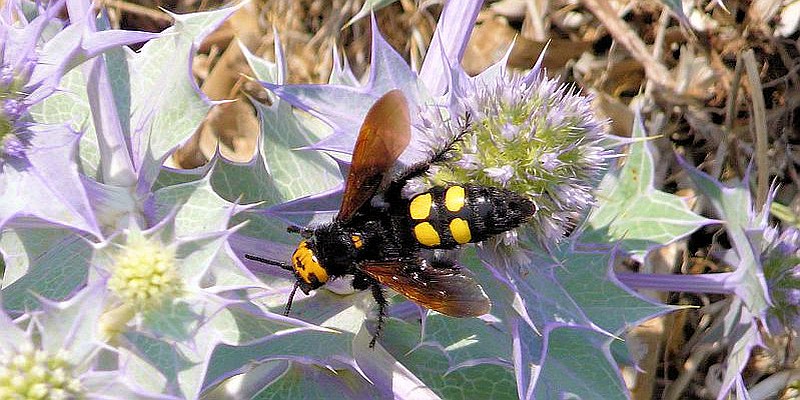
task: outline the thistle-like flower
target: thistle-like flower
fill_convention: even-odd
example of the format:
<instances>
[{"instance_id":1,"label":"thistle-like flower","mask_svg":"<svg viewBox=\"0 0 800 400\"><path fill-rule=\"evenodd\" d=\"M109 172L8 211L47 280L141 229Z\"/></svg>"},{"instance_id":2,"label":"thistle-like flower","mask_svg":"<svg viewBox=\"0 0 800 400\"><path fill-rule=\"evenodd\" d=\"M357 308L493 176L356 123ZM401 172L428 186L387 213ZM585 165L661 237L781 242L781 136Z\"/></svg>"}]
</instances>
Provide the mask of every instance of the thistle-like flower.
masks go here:
<instances>
[{"instance_id":1,"label":"thistle-like flower","mask_svg":"<svg viewBox=\"0 0 800 400\"><path fill-rule=\"evenodd\" d=\"M204 178L159 183L163 162L176 145L196 130L211 104L200 92L190 73L193 45L237 9L233 8L175 17L178 23L163 34L103 30L103 18L88 0L55 1L37 11L25 0L8 0L0 12L0 120L1 124L0 219L3 259L3 308L19 320L0 317L0 356L8 358L0 367L0 398L150 398L123 386L135 381L162 398L198 398L206 383L230 376L230 370L206 373L219 342L238 343L225 326L209 323L213 318L257 314L253 309L226 310L235 300L218 294L252 287L255 279L236 262L227 245L231 215L243 209L217 196L211 183L211 166ZM120 46L156 37L135 54ZM141 380L116 370L119 366L149 373ZM297 325L280 321L272 325L274 332ZM57 19L66 2L69 24ZM129 90L117 91L112 82L123 83ZM175 374L175 364L168 360L179 360L181 373ZM264 324L255 329L263 335ZM25 1L25 14L19 7Z\"/></svg>"},{"instance_id":2,"label":"thistle-like flower","mask_svg":"<svg viewBox=\"0 0 800 400\"><path fill-rule=\"evenodd\" d=\"M132 232L128 237L127 243L122 248L115 258L113 268L107 284L110 291L124 303L128 304L138 310L148 310L157 308L166 302L179 297L182 291L182 283L176 268L175 249L165 245L155 240L146 238L138 232Z\"/></svg>"},{"instance_id":3,"label":"thistle-like flower","mask_svg":"<svg viewBox=\"0 0 800 400\"><path fill-rule=\"evenodd\" d=\"M25 128L24 120L27 110L31 105L32 101L27 98L42 84L29 81L32 74L37 65L37 54L34 47L42 28L47 24L54 22L52 11L57 10L58 4L45 10L43 14L29 24L23 18L16 21L8 21L0 17L0 168L7 158L23 159L25 155L25 150L30 144L30 132ZM12 1L8 8L14 11L16 3ZM11 16L15 18L14 13L7 13Z\"/></svg>"},{"instance_id":4,"label":"thistle-like flower","mask_svg":"<svg viewBox=\"0 0 800 400\"><path fill-rule=\"evenodd\" d=\"M591 97L582 95L573 87L548 78L538 67L525 76L509 71L504 71L498 75L480 76L457 85L454 91L455 105L449 109L456 114L447 119L438 118L438 111L425 112L421 128L428 137L440 136L439 144L457 139L447 159L432 168L426 179L428 183L471 182L507 188L530 197L537 205L537 213L531 226L539 241L558 240L594 202L593 191L599 183L611 157L617 153L601 144L607 136L607 121L596 117L591 108Z\"/></svg>"},{"instance_id":5,"label":"thistle-like flower","mask_svg":"<svg viewBox=\"0 0 800 400\"><path fill-rule=\"evenodd\" d=\"M0 399L59 399L107 398L112 399L135 398L147 399L172 397L144 392L128 383L123 369L98 362L102 352L114 352L99 341L95 322L103 308L103 291L100 285L92 285L75 294L72 298L63 302L44 301L44 310L23 315L14 322L4 312L0 313L0 363Z\"/></svg>"},{"instance_id":6,"label":"thistle-like flower","mask_svg":"<svg viewBox=\"0 0 800 400\"><path fill-rule=\"evenodd\" d=\"M540 242L559 238L592 203L592 193L613 153L604 143L606 122L591 115L590 98L543 75L540 66L528 75L517 75L505 69L506 58L476 77L469 77L458 64L481 1L448 2L419 75L382 38L373 19L372 63L368 82L363 86L338 62L329 85L286 85L284 56L276 45L276 66L247 55L257 77L275 98L268 107L257 105L264 126L261 147L252 163L254 173L268 171L269 195L255 212L266 221L276 217L293 225L313 227L334 217L341 203L342 179L367 112L376 100L391 90L399 89L407 100L411 125L411 141L397 161L394 179L410 170L430 166L426 176L407 181L402 195L414 195L437 183L475 183L509 189L532 198L539 210L535 219L519 236L535 233ZM520 256L507 264L517 268L499 268L485 253L486 245L477 255L460 258L459 265L476 273L492 302L492 312L481 321L444 320L440 316L423 317L423 326L439 325L421 332L422 343L405 354L420 354L429 346L446 355L449 370L497 363L508 366L512 358L520 397L556 398L562 393L534 391L534 387L553 388L545 373L532 376L557 355L547 347L563 332L581 331L595 337L602 328L617 335L626 325L667 309L632 297L606 276L611 264L607 254L572 257L570 262L541 263L545 257L526 250L518 251L523 257L538 257L537 262L523 263ZM360 306L351 299L320 290L308 299L302 296L293 303L293 317L354 333L356 344L367 346L368 336ZM292 241L276 228L254 218L250 222L266 226L259 234L243 233L231 246L241 254L256 254L276 263L289 257L290 251L277 242ZM611 324L594 323L594 301L612 292L630 306L624 317ZM371 357L362 365L357 348L354 354L359 367L372 382L380 382L399 361L374 362ZM277 279L264 279L270 288L280 288L284 299L290 295L294 279L271 263L257 268ZM333 129L330 135L302 131L305 125L285 122L298 119L289 105L312 114ZM502 350L496 353L479 351L481 358L458 352L465 348L479 349L483 343ZM327 173L338 166L343 173L331 184ZM580 290L571 298L568 288L588 287L595 292L587 295ZM604 349L599 363L610 367L614 360ZM336 159L336 164L313 156L316 149ZM418 394L423 385L416 377L408 382ZM515 233L508 233L500 243L515 243ZM555 275L560 270L578 271L568 277ZM395 380L375 387L401 387ZM274 311L283 310L282 304L268 303ZM486 324L504 322L505 330ZM573 281L580 278L591 280L591 285ZM408 327L415 329L416 316ZM497 343L514 343L506 348Z\"/></svg>"},{"instance_id":7,"label":"thistle-like flower","mask_svg":"<svg viewBox=\"0 0 800 400\"><path fill-rule=\"evenodd\" d=\"M17 92L10 86L6 86L0 89L0 117L0 166L2 166L2 162L6 157L10 157L20 159L24 157L24 150L30 144L29 133L21 124L26 108L23 102L14 97L22 92Z\"/></svg>"},{"instance_id":8,"label":"thistle-like flower","mask_svg":"<svg viewBox=\"0 0 800 400\"><path fill-rule=\"evenodd\" d=\"M144 231L133 228L125 230L106 243L98 246L102 261L97 266L102 281L110 294L108 303L100 324L104 339L111 339L117 334L137 328L162 334L173 339L186 339L197 325L205 322L205 316L210 315L226 302L221 300L217 303L211 301L215 296L201 287L200 281L213 275L211 263L212 257L220 248L231 232L225 231L209 233L193 237L176 238L170 230L174 216L170 216L151 229ZM174 318L172 326L167 329L158 320Z\"/></svg>"},{"instance_id":9,"label":"thistle-like flower","mask_svg":"<svg viewBox=\"0 0 800 400\"><path fill-rule=\"evenodd\" d=\"M60 350L53 354L45 350L35 348L31 342L24 342L20 345L12 349L7 349L0 353L0 398L7 399L19 398L32 399L51 399L55 400L85 397L84 389L76 377L74 372L75 366L70 362L68 352Z\"/></svg>"},{"instance_id":10,"label":"thistle-like flower","mask_svg":"<svg viewBox=\"0 0 800 400\"><path fill-rule=\"evenodd\" d=\"M773 326L776 321L787 330L796 329L800 324L800 230L791 226L781 231L770 226L764 232L766 247L762 254L762 263L764 270L764 276L768 285L773 304L769 311L770 316L776 320L768 320Z\"/></svg>"}]
</instances>

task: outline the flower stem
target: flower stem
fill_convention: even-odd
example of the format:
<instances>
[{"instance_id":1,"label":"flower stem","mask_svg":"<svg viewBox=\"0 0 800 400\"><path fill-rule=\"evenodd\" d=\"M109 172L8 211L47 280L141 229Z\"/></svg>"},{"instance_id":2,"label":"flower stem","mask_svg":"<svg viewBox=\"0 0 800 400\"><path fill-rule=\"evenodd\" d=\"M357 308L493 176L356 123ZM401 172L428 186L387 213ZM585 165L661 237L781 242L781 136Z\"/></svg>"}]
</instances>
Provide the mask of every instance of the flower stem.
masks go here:
<instances>
[{"instance_id":1,"label":"flower stem","mask_svg":"<svg viewBox=\"0 0 800 400\"><path fill-rule=\"evenodd\" d=\"M126 324L135 316L136 312L133 306L129 304L123 304L115 308L107 311L101 315L98 326L99 338L104 342L110 342L120 333L125 331Z\"/></svg>"}]
</instances>

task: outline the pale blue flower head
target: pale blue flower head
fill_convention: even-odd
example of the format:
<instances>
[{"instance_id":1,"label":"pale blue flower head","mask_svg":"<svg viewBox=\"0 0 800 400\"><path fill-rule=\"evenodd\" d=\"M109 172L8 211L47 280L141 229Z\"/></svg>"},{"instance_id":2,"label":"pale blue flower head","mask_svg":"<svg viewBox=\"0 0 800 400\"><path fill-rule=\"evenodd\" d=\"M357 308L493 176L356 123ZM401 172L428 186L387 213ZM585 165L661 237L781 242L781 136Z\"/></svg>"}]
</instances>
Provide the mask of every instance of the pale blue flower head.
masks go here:
<instances>
[{"instance_id":1,"label":"pale blue flower head","mask_svg":"<svg viewBox=\"0 0 800 400\"><path fill-rule=\"evenodd\" d=\"M596 116L591 109L592 97L581 94L576 88L547 77L538 65L525 76L502 67L504 60L493 68L473 79L454 72L451 115L443 124L426 124L422 126L432 136L437 132L450 140L458 138L447 160L441 163L426 178L429 184L472 181L487 185L507 188L530 197L536 203L538 212L531 225L538 239L546 241L558 240L594 202L593 192L603 175L610 159L617 154L603 142L607 137L608 122ZM427 118L435 122L437 118Z\"/></svg>"},{"instance_id":2,"label":"pale blue flower head","mask_svg":"<svg viewBox=\"0 0 800 400\"><path fill-rule=\"evenodd\" d=\"M794 227L788 227L782 230L772 227L767 227L764 231L764 241L766 248L762 254L762 262L764 270L764 276L768 285L773 304L769 311L773 326L782 326L788 329L793 329L800 325L800 230Z\"/></svg>"},{"instance_id":3,"label":"pale blue flower head","mask_svg":"<svg viewBox=\"0 0 800 400\"><path fill-rule=\"evenodd\" d=\"M50 24L60 24L53 16L62 5L62 1L45 8L39 16L28 22L18 1L9 1L0 15L0 164L5 157L24 158L24 150L30 143L30 136L25 128L23 117L33 102L29 97L42 85L30 80L38 59L36 47L44 30Z\"/></svg>"}]
</instances>

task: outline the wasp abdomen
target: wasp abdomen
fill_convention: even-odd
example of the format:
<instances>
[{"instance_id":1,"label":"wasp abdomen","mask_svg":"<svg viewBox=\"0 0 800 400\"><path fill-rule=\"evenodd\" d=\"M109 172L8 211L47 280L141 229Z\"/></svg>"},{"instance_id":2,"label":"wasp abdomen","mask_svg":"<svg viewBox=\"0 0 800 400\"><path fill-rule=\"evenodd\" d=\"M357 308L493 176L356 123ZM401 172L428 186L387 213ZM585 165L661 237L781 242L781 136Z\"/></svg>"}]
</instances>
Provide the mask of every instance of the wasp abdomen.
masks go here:
<instances>
[{"instance_id":1,"label":"wasp abdomen","mask_svg":"<svg viewBox=\"0 0 800 400\"><path fill-rule=\"evenodd\" d=\"M452 248L461 244L480 242L492 236L512 229L526 222L535 212L535 206L531 201L514 192L504 189L471 184L433 187L430 191L414 196L408 204L408 215L412 221L411 225L412 233L419 244L428 248Z\"/></svg>"}]
</instances>

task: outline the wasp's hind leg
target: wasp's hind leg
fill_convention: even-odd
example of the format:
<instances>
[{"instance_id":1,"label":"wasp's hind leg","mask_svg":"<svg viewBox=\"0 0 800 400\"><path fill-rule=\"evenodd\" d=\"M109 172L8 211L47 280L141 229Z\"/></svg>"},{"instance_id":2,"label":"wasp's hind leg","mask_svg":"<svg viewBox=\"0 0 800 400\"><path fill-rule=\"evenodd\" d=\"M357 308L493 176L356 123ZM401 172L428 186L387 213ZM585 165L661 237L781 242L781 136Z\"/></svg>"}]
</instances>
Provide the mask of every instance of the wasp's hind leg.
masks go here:
<instances>
[{"instance_id":1,"label":"wasp's hind leg","mask_svg":"<svg viewBox=\"0 0 800 400\"><path fill-rule=\"evenodd\" d=\"M451 151L456 144L470 131L471 119L468 113L463 123L463 127L460 132L453 137L450 141L440 149L436 151L430 159L414 164L393 180L392 184L386 192L392 192L399 193L407 180L421 176L427 172L432 164L442 163L453 157Z\"/></svg>"},{"instance_id":2,"label":"wasp's hind leg","mask_svg":"<svg viewBox=\"0 0 800 400\"><path fill-rule=\"evenodd\" d=\"M381 334L383 329L385 314L386 316L386 308L388 303L385 297L383 289L381 285L377 282L372 284L371 288L373 297L378 305L378 313L377 326L374 335L370 342L369 347L373 349L375 345L378 338Z\"/></svg>"}]
</instances>

